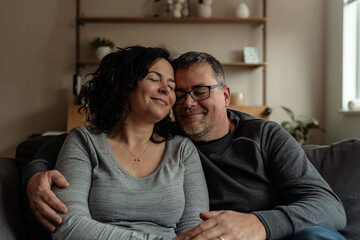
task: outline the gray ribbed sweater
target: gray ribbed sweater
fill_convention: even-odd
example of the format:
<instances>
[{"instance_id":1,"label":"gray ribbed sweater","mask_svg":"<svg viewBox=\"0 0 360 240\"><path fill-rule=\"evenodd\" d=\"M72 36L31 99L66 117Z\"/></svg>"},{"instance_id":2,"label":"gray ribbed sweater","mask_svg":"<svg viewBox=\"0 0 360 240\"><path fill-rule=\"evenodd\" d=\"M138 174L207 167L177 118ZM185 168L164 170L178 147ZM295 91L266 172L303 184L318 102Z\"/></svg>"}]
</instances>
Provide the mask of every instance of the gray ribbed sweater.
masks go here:
<instances>
[{"instance_id":1,"label":"gray ribbed sweater","mask_svg":"<svg viewBox=\"0 0 360 240\"><path fill-rule=\"evenodd\" d=\"M205 181L198 154L192 142L187 138L176 136L167 142L165 151L162 161L156 170L148 176L139 178L132 175L121 166L111 152L105 134L95 134L90 132L84 127L79 127L71 131L65 141L56 164L56 169L62 172L71 185L67 188L63 189L54 188L55 193L68 208L68 213L62 216L63 222L52 236L57 239L172 239L178 234L201 223L198 213L208 211L208 198Z\"/></svg>"},{"instance_id":2,"label":"gray ribbed sweater","mask_svg":"<svg viewBox=\"0 0 360 240\"><path fill-rule=\"evenodd\" d=\"M340 200L310 162L299 144L280 126L274 122L262 120L241 112L228 110L228 116L236 125L236 129L231 133L220 139L208 142L196 142L200 155L208 186L211 210L232 210L240 212L253 213L257 215L265 226L268 239L286 239L294 232L298 232L307 227L315 225L341 229L345 227L346 221L345 211Z\"/></svg>"}]
</instances>

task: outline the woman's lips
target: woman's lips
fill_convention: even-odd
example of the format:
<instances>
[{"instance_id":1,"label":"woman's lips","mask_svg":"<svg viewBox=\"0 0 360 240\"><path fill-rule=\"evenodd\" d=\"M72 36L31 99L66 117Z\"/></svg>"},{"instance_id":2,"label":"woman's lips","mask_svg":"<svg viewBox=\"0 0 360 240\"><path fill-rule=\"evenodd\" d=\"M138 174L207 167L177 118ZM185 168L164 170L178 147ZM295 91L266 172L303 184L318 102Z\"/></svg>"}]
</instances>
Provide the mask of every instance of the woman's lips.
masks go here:
<instances>
[{"instance_id":1,"label":"woman's lips","mask_svg":"<svg viewBox=\"0 0 360 240\"><path fill-rule=\"evenodd\" d=\"M168 105L167 101L164 100L159 98L152 98L152 99L161 105L166 106Z\"/></svg>"}]
</instances>

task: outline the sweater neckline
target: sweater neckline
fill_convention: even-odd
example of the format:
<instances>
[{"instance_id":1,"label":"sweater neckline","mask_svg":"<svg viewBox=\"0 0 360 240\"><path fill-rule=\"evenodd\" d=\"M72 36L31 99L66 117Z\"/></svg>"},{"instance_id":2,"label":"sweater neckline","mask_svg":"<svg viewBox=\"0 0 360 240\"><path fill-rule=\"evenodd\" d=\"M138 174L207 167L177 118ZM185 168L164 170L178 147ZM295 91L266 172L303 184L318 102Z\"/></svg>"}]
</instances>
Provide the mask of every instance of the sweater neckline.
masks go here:
<instances>
[{"instance_id":1,"label":"sweater neckline","mask_svg":"<svg viewBox=\"0 0 360 240\"><path fill-rule=\"evenodd\" d=\"M208 153L217 151L222 149L226 147L230 144L231 144L233 138L239 125L240 125L240 119L234 114L230 111L228 111L227 114L229 119L235 124L235 128L232 132L228 131L230 132L221 138L209 141L194 141L195 146L202 152L206 152Z\"/></svg>"},{"instance_id":2,"label":"sweater neckline","mask_svg":"<svg viewBox=\"0 0 360 240\"><path fill-rule=\"evenodd\" d=\"M103 133L102 136L102 141L104 141L105 147L108 154L114 163L124 174L133 179L139 181L145 181L148 179L150 179L160 171L165 163L167 158L169 149L168 146L168 142L172 140L171 139L167 140L165 144L165 147L164 152L161 161L154 171L147 175L142 177L138 177L130 173L127 169L122 166L116 158L111 149L108 142L107 137L105 133Z\"/></svg>"}]
</instances>

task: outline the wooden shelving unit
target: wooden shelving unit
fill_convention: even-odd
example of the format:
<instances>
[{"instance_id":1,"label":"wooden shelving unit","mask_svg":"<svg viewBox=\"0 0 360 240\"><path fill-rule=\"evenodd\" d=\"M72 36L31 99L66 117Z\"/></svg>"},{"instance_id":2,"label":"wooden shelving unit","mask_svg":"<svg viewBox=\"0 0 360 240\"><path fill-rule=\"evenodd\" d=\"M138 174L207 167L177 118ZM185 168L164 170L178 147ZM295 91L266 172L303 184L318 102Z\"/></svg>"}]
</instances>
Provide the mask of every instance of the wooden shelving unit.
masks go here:
<instances>
[{"instance_id":1,"label":"wooden shelving unit","mask_svg":"<svg viewBox=\"0 0 360 240\"><path fill-rule=\"evenodd\" d=\"M80 59L80 27L90 24L124 23L143 24L153 23L160 24L186 24L190 23L195 24L242 24L261 25L263 31L262 62L254 64L255 63L250 64L243 62L223 62L222 65L228 67L255 68L261 67L263 70L263 105L266 106L266 70L267 64L266 59L266 52L267 10L267 0L263 0L263 16L259 18L248 18L244 19L238 18L197 18L193 17L187 18L169 18L157 17L159 18L151 17L105 17L99 16L93 17L85 16L81 16L80 9L80 0L76 0L76 61L75 65L76 69L76 74L80 74L80 69L88 65L96 65L100 63L96 61L88 61Z\"/></svg>"},{"instance_id":2,"label":"wooden shelving unit","mask_svg":"<svg viewBox=\"0 0 360 240\"><path fill-rule=\"evenodd\" d=\"M263 24L266 22L266 18L248 18L244 19L238 18L198 18L194 17L184 18L179 18L157 17L92 17L78 16L77 19L77 23L81 25L88 23L173 23L180 23L178 24L191 23L204 24L215 23L228 24L232 23L237 24L241 23L244 24Z\"/></svg>"},{"instance_id":3,"label":"wooden shelving unit","mask_svg":"<svg viewBox=\"0 0 360 240\"><path fill-rule=\"evenodd\" d=\"M253 68L262 67L266 66L266 63L254 63L236 62L222 62L222 65L228 67L244 67ZM79 68L89 65L98 65L99 63L99 61L79 61L77 64Z\"/></svg>"}]
</instances>

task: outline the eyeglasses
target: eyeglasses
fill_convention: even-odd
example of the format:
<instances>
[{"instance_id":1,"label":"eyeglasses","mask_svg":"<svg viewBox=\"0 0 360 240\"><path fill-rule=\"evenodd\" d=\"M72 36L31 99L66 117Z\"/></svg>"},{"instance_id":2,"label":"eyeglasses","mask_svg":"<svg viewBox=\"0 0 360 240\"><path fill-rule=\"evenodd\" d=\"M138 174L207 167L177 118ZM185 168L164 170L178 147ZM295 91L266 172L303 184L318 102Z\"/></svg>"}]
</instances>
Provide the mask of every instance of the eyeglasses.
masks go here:
<instances>
[{"instance_id":1,"label":"eyeglasses","mask_svg":"<svg viewBox=\"0 0 360 240\"><path fill-rule=\"evenodd\" d=\"M188 93L194 101L201 101L209 98L210 96L210 90L214 88L221 87L224 85L220 83L219 84L208 86L197 86L192 89L189 91L185 91L180 89L176 89L175 92L176 96L176 100L175 104L181 104L185 102L186 96Z\"/></svg>"}]
</instances>

